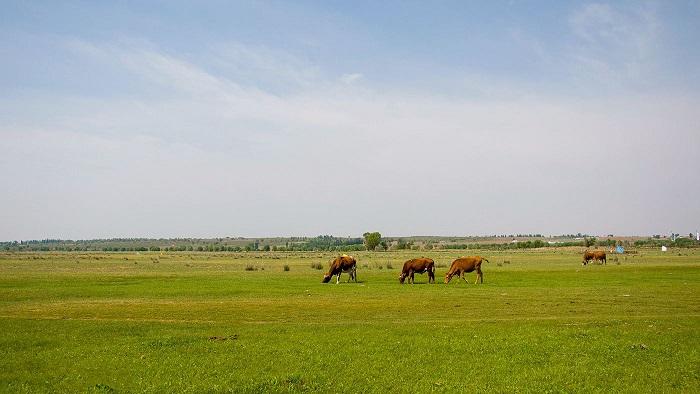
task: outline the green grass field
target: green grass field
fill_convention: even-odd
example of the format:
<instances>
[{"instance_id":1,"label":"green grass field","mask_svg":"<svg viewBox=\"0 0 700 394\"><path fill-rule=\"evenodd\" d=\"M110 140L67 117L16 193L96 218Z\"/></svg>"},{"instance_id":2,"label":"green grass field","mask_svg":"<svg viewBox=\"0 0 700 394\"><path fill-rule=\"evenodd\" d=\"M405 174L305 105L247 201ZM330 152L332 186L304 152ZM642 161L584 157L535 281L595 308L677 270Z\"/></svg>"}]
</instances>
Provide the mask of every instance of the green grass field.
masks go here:
<instances>
[{"instance_id":1,"label":"green grass field","mask_svg":"<svg viewBox=\"0 0 700 394\"><path fill-rule=\"evenodd\" d=\"M138 254L74 253L0 254L0 390L4 392L256 392L321 391L327 392L522 391L588 392L593 391L653 392L700 392L700 251L683 250L666 253L642 251L602 265L581 266L579 251L550 249L542 251L480 252L491 261L484 266L484 284L466 284L455 279L447 286L442 281L448 265L463 251L357 253L359 283L321 284L323 272L310 266L320 262L325 268L333 255L318 253L244 253ZM427 285L427 275L416 275L416 285L399 285L397 278L404 260L425 254L438 262L437 285Z\"/></svg>"}]
</instances>

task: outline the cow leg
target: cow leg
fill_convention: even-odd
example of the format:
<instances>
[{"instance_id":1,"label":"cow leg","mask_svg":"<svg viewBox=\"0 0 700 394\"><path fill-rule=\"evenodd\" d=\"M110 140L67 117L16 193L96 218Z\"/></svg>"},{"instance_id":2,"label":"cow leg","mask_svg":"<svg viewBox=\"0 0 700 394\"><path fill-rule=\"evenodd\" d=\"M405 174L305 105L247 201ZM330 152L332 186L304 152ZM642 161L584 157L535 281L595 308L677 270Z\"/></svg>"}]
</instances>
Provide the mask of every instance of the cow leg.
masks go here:
<instances>
[{"instance_id":1,"label":"cow leg","mask_svg":"<svg viewBox=\"0 0 700 394\"><path fill-rule=\"evenodd\" d=\"M465 276L464 277L464 272L462 272L459 274L461 279L465 281L465 283L469 284L467 283L469 283Z\"/></svg>"},{"instance_id":2,"label":"cow leg","mask_svg":"<svg viewBox=\"0 0 700 394\"><path fill-rule=\"evenodd\" d=\"M429 279L429 283L435 283L435 279L434 270L430 270L432 271L428 271Z\"/></svg>"},{"instance_id":3,"label":"cow leg","mask_svg":"<svg viewBox=\"0 0 700 394\"><path fill-rule=\"evenodd\" d=\"M476 278L475 284L479 283L483 283L483 274L479 266L476 271L477 275L477 280Z\"/></svg>"},{"instance_id":4,"label":"cow leg","mask_svg":"<svg viewBox=\"0 0 700 394\"><path fill-rule=\"evenodd\" d=\"M340 280L340 275L342 274L338 273L337 276L336 284L339 284Z\"/></svg>"},{"instance_id":5,"label":"cow leg","mask_svg":"<svg viewBox=\"0 0 700 394\"><path fill-rule=\"evenodd\" d=\"M413 284L415 283L415 273L412 269L410 272L410 283Z\"/></svg>"}]
</instances>

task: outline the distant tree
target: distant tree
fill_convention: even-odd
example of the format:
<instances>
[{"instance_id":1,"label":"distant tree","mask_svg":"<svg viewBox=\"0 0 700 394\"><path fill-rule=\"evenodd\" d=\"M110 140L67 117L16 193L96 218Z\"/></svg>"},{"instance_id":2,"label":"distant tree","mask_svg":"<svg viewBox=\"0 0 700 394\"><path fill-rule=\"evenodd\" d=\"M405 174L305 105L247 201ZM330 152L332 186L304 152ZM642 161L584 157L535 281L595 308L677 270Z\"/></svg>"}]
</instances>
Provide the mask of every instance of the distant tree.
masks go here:
<instances>
[{"instance_id":1,"label":"distant tree","mask_svg":"<svg viewBox=\"0 0 700 394\"><path fill-rule=\"evenodd\" d=\"M380 245L384 250L384 251L388 250L388 245L386 241L382 240L380 243Z\"/></svg>"},{"instance_id":2,"label":"distant tree","mask_svg":"<svg viewBox=\"0 0 700 394\"><path fill-rule=\"evenodd\" d=\"M381 234L378 232L367 232L363 234L364 242L366 249L370 251L373 250L380 244L381 240Z\"/></svg>"},{"instance_id":3,"label":"distant tree","mask_svg":"<svg viewBox=\"0 0 700 394\"><path fill-rule=\"evenodd\" d=\"M403 239L399 238L397 242L396 247L397 250L401 250L410 249L413 242L405 242Z\"/></svg>"},{"instance_id":4,"label":"distant tree","mask_svg":"<svg viewBox=\"0 0 700 394\"><path fill-rule=\"evenodd\" d=\"M678 238L674 241L674 245L676 246L683 247L689 247L694 244L694 240L690 238Z\"/></svg>"},{"instance_id":5,"label":"distant tree","mask_svg":"<svg viewBox=\"0 0 700 394\"><path fill-rule=\"evenodd\" d=\"M588 247L593 246L596 242L596 238L594 237L587 237L585 238L584 239L584 243L586 247Z\"/></svg>"},{"instance_id":6,"label":"distant tree","mask_svg":"<svg viewBox=\"0 0 700 394\"><path fill-rule=\"evenodd\" d=\"M271 249L269 244L268 244L263 247L263 251L270 251Z\"/></svg>"}]
</instances>

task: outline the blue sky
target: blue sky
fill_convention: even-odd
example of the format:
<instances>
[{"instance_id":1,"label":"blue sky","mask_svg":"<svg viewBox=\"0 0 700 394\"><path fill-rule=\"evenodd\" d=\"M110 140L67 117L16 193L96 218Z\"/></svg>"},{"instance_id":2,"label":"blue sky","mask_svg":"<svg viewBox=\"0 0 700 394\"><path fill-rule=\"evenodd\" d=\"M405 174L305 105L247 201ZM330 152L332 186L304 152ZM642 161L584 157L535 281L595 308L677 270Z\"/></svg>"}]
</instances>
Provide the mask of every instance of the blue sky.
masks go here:
<instances>
[{"instance_id":1,"label":"blue sky","mask_svg":"<svg viewBox=\"0 0 700 394\"><path fill-rule=\"evenodd\" d=\"M0 174L8 186L0 196L0 239L187 236L356 235L371 229L391 235L433 234L452 235L526 232L647 234L697 231L700 209L694 200L700 190L696 168L700 150L698 96L700 81L700 2L396 2L4 2L0 22Z\"/></svg>"}]
</instances>

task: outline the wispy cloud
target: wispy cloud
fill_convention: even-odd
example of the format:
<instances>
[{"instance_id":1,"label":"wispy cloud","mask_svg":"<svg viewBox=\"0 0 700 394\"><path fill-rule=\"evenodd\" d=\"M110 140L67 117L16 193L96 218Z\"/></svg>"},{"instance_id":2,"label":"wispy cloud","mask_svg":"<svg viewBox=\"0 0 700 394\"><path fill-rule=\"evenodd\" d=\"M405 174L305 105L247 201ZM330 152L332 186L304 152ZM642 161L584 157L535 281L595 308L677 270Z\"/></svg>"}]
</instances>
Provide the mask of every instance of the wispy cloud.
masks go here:
<instances>
[{"instance_id":1,"label":"wispy cloud","mask_svg":"<svg viewBox=\"0 0 700 394\"><path fill-rule=\"evenodd\" d=\"M0 204L19 208L4 211L0 220L16 226L3 229L0 238L49 236L66 237L127 235L316 234L357 234L372 227L391 234L500 232L509 227L530 231L569 231L573 227L587 231L652 231L650 223L688 222L689 214L668 218L655 211L657 201L682 203L684 193L697 194L697 186L650 187L649 178L674 168L676 176L693 176L686 162L699 155L695 96L632 96L597 99L517 95L507 100L489 98L482 100L388 92L352 83L361 76L325 77L314 71L291 71L282 78L296 84L301 74L320 81L284 94L256 83L247 87L246 78L146 46L82 42L78 45L87 57L117 64L149 88L163 89L156 94L110 98L62 98L62 110L42 112L42 108L54 108L55 97L37 95L1 103L4 108L34 108L34 114L0 125L0 175L12 186L0 195ZM261 75L278 72L267 52L246 47L244 58L256 59L247 65ZM626 216L619 228L599 227L597 217ZM122 215L111 215L109 230L99 230L105 206ZM552 224L550 212L569 212ZM473 80L478 89L488 89L488 81ZM33 227L20 223L42 223L40 236ZM51 212L60 212L57 220L45 220ZM642 217L634 213L641 209L650 214Z\"/></svg>"},{"instance_id":2,"label":"wispy cloud","mask_svg":"<svg viewBox=\"0 0 700 394\"><path fill-rule=\"evenodd\" d=\"M581 7L572 12L569 19L571 29L576 39L571 49L570 55L577 64L579 72L588 80L599 78L606 80L617 80L628 81L650 76L656 65L657 50L660 42L660 28L654 7L648 3L638 4L631 6L614 6L609 4L593 3Z\"/></svg>"},{"instance_id":3,"label":"wispy cloud","mask_svg":"<svg viewBox=\"0 0 700 394\"><path fill-rule=\"evenodd\" d=\"M363 74L359 73L352 73L348 74L343 74L340 79L343 83L350 85L354 83L355 83L363 78Z\"/></svg>"}]
</instances>

